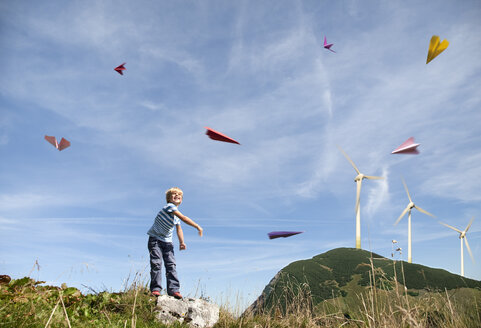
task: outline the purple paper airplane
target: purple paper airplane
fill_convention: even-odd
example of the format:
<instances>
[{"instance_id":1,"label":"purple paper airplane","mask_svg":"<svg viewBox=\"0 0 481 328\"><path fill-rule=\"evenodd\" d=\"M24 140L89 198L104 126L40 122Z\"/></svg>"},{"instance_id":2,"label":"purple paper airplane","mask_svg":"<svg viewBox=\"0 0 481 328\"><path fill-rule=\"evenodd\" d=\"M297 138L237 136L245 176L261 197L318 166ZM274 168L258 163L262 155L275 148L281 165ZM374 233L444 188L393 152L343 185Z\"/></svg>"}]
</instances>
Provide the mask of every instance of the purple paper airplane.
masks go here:
<instances>
[{"instance_id":1,"label":"purple paper airplane","mask_svg":"<svg viewBox=\"0 0 481 328\"><path fill-rule=\"evenodd\" d=\"M325 36L324 41L324 46L323 46L324 48L329 50L335 53L335 51L330 49L333 45L332 43L330 44L327 43L327 40Z\"/></svg>"},{"instance_id":2,"label":"purple paper airplane","mask_svg":"<svg viewBox=\"0 0 481 328\"><path fill-rule=\"evenodd\" d=\"M275 231L268 233L269 239L273 239L283 237L283 238L291 236L298 234L303 233L303 231L298 232L294 231Z\"/></svg>"},{"instance_id":3,"label":"purple paper airplane","mask_svg":"<svg viewBox=\"0 0 481 328\"><path fill-rule=\"evenodd\" d=\"M411 137L408 139L392 152L392 154L402 153L403 154L419 154L419 151L416 149L420 144L415 143L414 141L414 137Z\"/></svg>"}]
</instances>

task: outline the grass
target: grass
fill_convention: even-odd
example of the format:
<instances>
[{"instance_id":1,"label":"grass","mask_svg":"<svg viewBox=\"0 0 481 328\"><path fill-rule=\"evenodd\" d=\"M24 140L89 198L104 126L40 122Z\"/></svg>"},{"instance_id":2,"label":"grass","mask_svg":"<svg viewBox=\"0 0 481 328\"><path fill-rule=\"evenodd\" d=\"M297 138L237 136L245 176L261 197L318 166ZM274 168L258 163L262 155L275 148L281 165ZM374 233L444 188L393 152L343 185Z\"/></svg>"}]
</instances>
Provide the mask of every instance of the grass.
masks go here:
<instances>
[{"instance_id":1,"label":"grass","mask_svg":"<svg viewBox=\"0 0 481 328\"><path fill-rule=\"evenodd\" d=\"M408 290L397 278L388 277L375 267L371 262L369 276L369 285L366 289L358 284L363 275L357 275L342 287L332 282L336 295L325 301L315 304L308 284L291 283L284 286L283 292L276 305L260 313L248 312L241 315L231 312L232 304L221 304L220 318L214 328L224 328L245 327L249 328L334 327L418 327L463 328L480 327L481 319L481 291L470 288L460 288L436 292ZM125 288L124 292L112 293L105 291L82 294L78 289L64 285L60 287L44 286L42 282L27 277L0 284L0 327L187 327L187 325L175 324L168 326L155 322L155 298L151 296L146 283L140 283L137 275Z\"/></svg>"},{"instance_id":2,"label":"grass","mask_svg":"<svg viewBox=\"0 0 481 328\"><path fill-rule=\"evenodd\" d=\"M399 262L401 277L386 276L385 272L374 265L371 257L367 274L369 282L365 288L358 284L366 273L354 275L351 281L342 286L331 283L333 287L333 297L312 306L314 298L312 298L308 283L300 284L298 278L291 281L284 280L280 290L275 297L268 300L270 306L266 307L261 306L249 315L230 323L219 325L219 327L339 327L453 327L481 327L481 290L474 288L458 288L437 292L422 290L408 290L405 285L398 281L405 281L403 262Z\"/></svg>"},{"instance_id":3,"label":"grass","mask_svg":"<svg viewBox=\"0 0 481 328\"><path fill-rule=\"evenodd\" d=\"M151 295L147 286L134 281L122 292L112 293L107 291L91 293L84 295L77 288L67 287L64 283L62 287L42 286L43 282L26 277L21 279L13 280L7 284L0 284L0 327L145 327L169 327L155 322L154 318L155 314L156 298ZM171 327L184 327L181 325L175 325Z\"/></svg>"}]
</instances>

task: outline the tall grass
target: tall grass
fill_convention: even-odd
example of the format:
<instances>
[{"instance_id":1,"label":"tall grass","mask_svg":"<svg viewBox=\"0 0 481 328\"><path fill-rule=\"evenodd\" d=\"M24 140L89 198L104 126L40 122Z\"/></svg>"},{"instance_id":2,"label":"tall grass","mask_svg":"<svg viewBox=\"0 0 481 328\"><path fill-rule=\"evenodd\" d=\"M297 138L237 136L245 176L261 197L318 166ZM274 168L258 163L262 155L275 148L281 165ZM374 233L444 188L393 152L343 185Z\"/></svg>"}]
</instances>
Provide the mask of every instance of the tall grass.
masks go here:
<instances>
[{"instance_id":1,"label":"tall grass","mask_svg":"<svg viewBox=\"0 0 481 328\"><path fill-rule=\"evenodd\" d=\"M78 327L166 327L155 322L155 314L156 298L151 295L147 286L135 280L123 292L115 293L104 291L83 295L79 290L73 287L66 287L42 286L42 282L26 277L0 285L0 327Z\"/></svg>"},{"instance_id":2,"label":"tall grass","mask_svg":"<svg viewBox=\"0 0 481 328\"><path fill-rule=\"evenodd\" d=\"M387 278L382 271L375 268L371 258L370 285L366 288L360 288L354 279L351 286L347 286L347 296L333 295L332 299L314 305L309 286L304 283L292 282L285 285L281 295L271 307L255 311L246 311L241 316L239 306L226 302L221 305L220 318L214 328L241 327L255 328L328 327L413 327L468 328L481 327L481 293L470 289L447 290L442 293L419 292L408 291L397 279ZM42 282L29 278L18 279L0 285L0 327L185 327L189 327L185 324L162 325L155 321L156 298L150 295L146 279L141 274L137 273L126 279L124 290L118 293L103 291L83 295L78 289L64 285L60 287L42 286Z\"/></svg>"}]
</instances>

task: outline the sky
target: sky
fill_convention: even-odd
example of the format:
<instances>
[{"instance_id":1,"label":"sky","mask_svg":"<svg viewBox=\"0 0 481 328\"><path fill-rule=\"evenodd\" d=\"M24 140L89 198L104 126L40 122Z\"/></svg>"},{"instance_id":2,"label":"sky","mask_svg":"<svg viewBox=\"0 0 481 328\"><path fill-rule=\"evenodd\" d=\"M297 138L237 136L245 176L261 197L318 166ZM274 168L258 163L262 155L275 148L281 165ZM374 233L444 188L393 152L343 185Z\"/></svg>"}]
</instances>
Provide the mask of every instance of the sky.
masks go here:
<instances>
[{"instance_id":1,"label":"sky","mask_svg":"<svg viewBox=\"0 0 481 328\"><path fill-rule=\"evenodd\" d=\"M395 227L394 223L409 202L401 180L405 179L414 203L437 217L412 211L412 262L460 274L460 247L458 234L437 222L441 221L463 230L475 218L467 235L476 263L472 262L464 248L465 277L481 280L481 91L481 20L481 1L446 1L16 1L0 2L0 250L0 273L16 278L27 276L55 285L66 283L85 291L121 291L135 281L145 283L150 279L146 232L165 203L165 190L176 185L185 192L180 211L204 227L203 238L191 226L183 225L187 251L178 251L178 240L174 237L177 265L183 296L203 296L241 310L255 299L278 271L293 261L307 259L338 247L355 247L355 171L336 146L341 146L364 175L384 176L384 180L364 180L361 192L361 248L390 258L394 239L404 251L397 258L407 260L407 216ZM449 41L449 48L426 65L429 41L434 34ZM419 144L420 155L394 155L390 153L410 136ZM210 140L205 132L208 126L237 140L240 145ZM45 135L68 139L72 146L59 152L43 139ZM297 236L269 240L266 233L277 230L305 231ZM333 53L323 48L324 35L332 45ZM125 62L124 76L112 69Z\"/></svg>"}]
</instances>

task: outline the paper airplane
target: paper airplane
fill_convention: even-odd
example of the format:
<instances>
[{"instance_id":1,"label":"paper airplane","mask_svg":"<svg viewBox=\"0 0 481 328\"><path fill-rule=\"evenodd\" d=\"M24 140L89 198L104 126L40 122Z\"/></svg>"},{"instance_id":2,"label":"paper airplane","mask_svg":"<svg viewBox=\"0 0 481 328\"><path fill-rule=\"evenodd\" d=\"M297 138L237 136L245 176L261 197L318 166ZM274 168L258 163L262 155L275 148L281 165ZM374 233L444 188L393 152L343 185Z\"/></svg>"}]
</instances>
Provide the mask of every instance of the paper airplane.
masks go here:
<instances>
[{"instance_id":1,"label":"paper airplane","mask_svg":"<svg viewBox=\"0 0 481 328\"><path fill-rule=\"evenodd\" d=\"M45 140L46 140L60 151L70 146L70 142L67 140L63 138L61 140L59 144L54 136L49 136L45 135Z\"/></svg>"},{"instance_id":2,"label":"paper airplane","mask_svg":"<svg viewBox=\"0 0 481 328\"><path fill-rule=\"evenodd\" d=\"M123 75L123 70L125 70L127 69L123 66L127 63L124 63L120 65L113 69L116 71L121 75Z\"/></svg>"},{"instance_id":3,"label":"paper airplane","mask_svg":"<svg viewBox=\"0 0 481 328\"><path fill-rule=\"evenodd\" d=\"M212 139L214 140L226 142L239 144L240 146L240 143L233 139L223 134L208 127L205 127L206 130L207 128L206 135L207 135Z\"/></svg>"},{"instance_id":4,"label":"paper airplane","mask_svg":"<svg viewBox=\"0 0 481 328\"><path fill-rule=\"evenodd\" d=\"M303 233L303 231L299 232L291 231L275 231L268 233L268 235L269 239L273 239L283 237L283 238L291 236L298 234Z\"/></svg>"},{"instance_id":5,"label":"paper airplane","mask_svg":"<svg viewBox=\"0 0 481 328\"><path fill-rule=\"evenodd\" d=\"M443 40L440 44L440 40L439 36L434 35L431 39L429 47L427 59L426 64L427 64L431 61L441 53L448 47L449 43L447 40Z\"/></svg>"},{"instance_id":6,"label":"paper airplane","mask_svg":"<svg viewBox=\"0 0 481 328\"><path fill-rule=\"evenodd\" d=\"M330 44L327 43L327 40L325 36L324 41L324 46L323 46L324 48L329 50L333 52L335 52L335 51L330 49L333 45L332 43Z\"/></svg>"},{"instance_id":7,"label":"paper airplane","mask_svg":"<svg viewBox=\"0 0 481 328\"><path fill-rule=\"evenodd\" d=\"M402 153L405 154L419 154L419 151L416 149L420 144L415 143L413 137L411 137L408 139L392 152L392 154Z\"/></svg>"}]
</instances>

